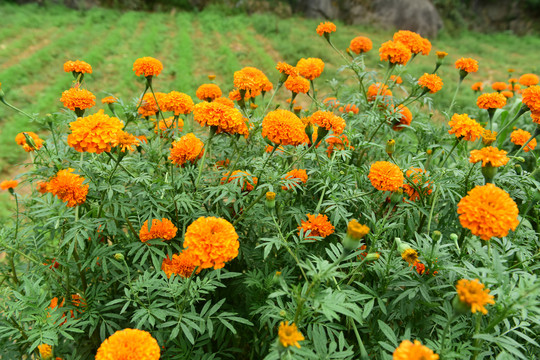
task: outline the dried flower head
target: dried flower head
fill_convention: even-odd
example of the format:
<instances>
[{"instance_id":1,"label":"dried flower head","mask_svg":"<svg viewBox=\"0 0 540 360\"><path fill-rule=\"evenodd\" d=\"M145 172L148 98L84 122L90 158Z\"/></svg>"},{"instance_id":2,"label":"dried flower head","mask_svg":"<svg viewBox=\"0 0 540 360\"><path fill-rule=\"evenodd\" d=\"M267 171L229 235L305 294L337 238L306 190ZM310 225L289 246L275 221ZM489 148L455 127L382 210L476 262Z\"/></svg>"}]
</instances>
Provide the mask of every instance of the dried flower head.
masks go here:
<instances>
[{"instance_id":1,"label":"dried flower head","mask_svg":"<svg viewBox=\"0 0 540 360\"><path fill-rule=\"evenodd\" d=\"M146 77L158 76L163 69L162 63L158 60L152 57L143 57L137 59L134 63L133 67L133 71L135 71L136 76L142 75Z\"/></svg>"},{"instance_id":2,"label":"dried flower head","mask_svg":"<svg viewBox=\"0 0 540 360\"><path fill-rule=\"evenodd\" d=\"M495 304L494 297L491 295L489 295L490 289L484 289L484 284L480 283L478 279L470 280L462 279L458 281L456 287L457 295L460 302L464 305L470 308L472 313L476 313L478 311L485 315L489 312L487 310L484 305L491 304Z\"/></svg>"},{"instance_id":3,"label":"dried flower head","mask_svg":"<svg viewBox=\"0 0 540 360\"><path fill-rule=\"evenodd\" d=\"M222 92L220 88L215 84L203 84L196 90L196 95L200 100L209 101L219 98L222 96Z\"/></svg>"},{"instance_id":4,"label":"dried flower head","mask_svg":"<svg viewBox=\"0 0 540 360\"><path fill-rule=\"evenodd\" d=\"M506 156L507 152L491 146L487 146L479 150L472 150L471 155L469 160L471 164L472 163L482 162L483 167L487 166L498 167L506 165L509 160L510 159Z\"/></svg>"},{"instance_id":5,"label":"dried flower head","mask_svg":"<svg viewBox=\"0 0 540 360\"><path fill-rule=\"evenodd\" d=\"M95 101L96 97L89 91L85 89L79 87L75 87L63 92L60 100L64 105L67 108L73 111L77 110L75 109L82 110L87 109L95 105Z\"/></svg>"},{"instance_id":6,"label":"dried flower head","mask_svg":"<svg viewBox=\"0 0 540 360\"><path fill-rule=\"evenodd\" d=\"M194 164L197 160L201 158L204 152L204 143L192 133L188 133L180 138L178 141L174 141L170 149L170 154L169 158L173 164L183 167L188 161Z\"/></svg>"},{"instance_id":7,"label":"dried flower head","mask_svg":"<svg viewBox=\"0 0 540 360\"><path fill-rule=\"evenodd\" d=\"M508 193L492 184L489 183L483 186L477 186L468 192L468 195L462 198L458 205L457 211L461 225L471 231L473 235L479 236L482 240L488 240L494 237L506 237L510 229L514 230L519 223L518 216L519 211L517 206Z\"/></svg>"},{"instance_id":8,"label":"dried flower head","mask_svg":"<svg viewBox=\"0 0 540 360\"><path fill-rule=\"evenodd\" d=\"M298 227L299 235L302 229L306 239L313 237L319 237L324 238L334 233L334 226L331 224L326 215L319 214L315 215L307 214L308 220L301 220L301 226Z\"/></svg>"},{"instance_id":9,"label":"dried flower head","mask_svg":"<svg viewBox=\"0 0 540 360\"><path fill-rule=\"evenodd\" d=\"M402 172L398 166L389 162L383 161L379 161L371 164L370 171L368 177L375 188L381 191L397 191L403 187L404 177Z\"/></svg>"},{"instance_id":10,"label":"dried flower head","mask_svg":"<svg viewBox=\"0 0 540 360\"><path fill-rule=\"evenodd\" d=\"M136 358L138 360L159 360L160 356L160 348L156 340L152 337L150 333L142 330L134 329L125 329L117 331L103 342L98 349L95 360L124 360Z\"/></svg>"},{"instance_id":11,"label":"dried flower head","mask_svg":"<svg viewBox=\"0 0 540 360\"><path fill-rule=\"evenodd\" d=\"M73 173L74 169L69 168L67 169L61 170L51 179L49 181L47 185L47 192L50 192L53 196L57 196L62 202L67 202L66 207L74 207L84 203L89 190L89 184L83 185L85 178Z\"/></svg>"},{"instance_id":12,"label":"dried flower head","mask_svg":"<svg viewBox=\"0 0 540 360\"><path fill-rule=\"evenodd\" d=\"M225 263L237 257L239 247L238 236L232 224L225 219L214 217L200 217L187 227L184 239L183 247L188 249L194 260L194 265L203 269L212 267L216 270L224 267Z\"/></svg>"},{"instance_id":13,"label":"dried flower head","mask_svg":"<svg viewBox=\"0 0 540 360\"><path fill-rule=\"evenodd\" d=\"M147 242L145 241L156 239L169 240L173 239L176 235L178 230L170 220L162 217L162 220L152 219L151 226L149 230L148 219L144 222L139 232L139 237L142 242Z\"/></svg>"},{"instance_id":14,"label":"dried flower head","mask_svg":"<svg viewBox=\"0 0 540 360\"><path fill-rule=\"evenodd\" d=\"M363 36L360 36L353 38L350 43L349 47L354 53L358 54L365 53L371 50L373 46L372 41L367 37Z\"/></svg>"},{"instance_id":15,"label":"dried flower head","mask_svg":"<svg viewBox=\"0 0 540 360\"><path fill-rule=\"evenodd\" d=\"M482 136L484 129L481 125L474 120L469 117L468 114L454 114L448 124L451 128L449 131L450 134L454 134L458 139L462 139L466 141L474 141Z\"/></svg>"},{"instance_id":16,"label":"dried flower head","mask_svg":"<svg viewBox=\"0 0 540 360\"><path fill-rule=\"evenodd\" d=\"M72 147L79 152L89 152L99 154L103 152L110 152L113 143L117 138L118 132L122 130L124 124L117 118L106 115L102 109L98 113L80 118L69 124L71 132L67 138L68 145Z\"/></svg>"},{"instance_id":17,"label":"dried flower head","mask_svg":"<svg viewBox=\"0 0 540 360\"><path fill-rule=\"evenodd\" d=\"M297 63L296 67L300 75L304 77L309 80L313 80L319 77L322 73L324 69L325 64L321 59L317 58L301 58Z\"/></svg>"},{"instance_id":18,"label":"dried flower head","mask_svg":"<svg viewBox=\"0 0 540 360\"><path fill-rule=\"evenodd\" d=\"M293 322L289 326L289 322L281 322L279 327L278 334L280 342L283 347L295 346L300 349L301 345L297 342L304 340L304 337Z\"/></svg>"}]
</instances>

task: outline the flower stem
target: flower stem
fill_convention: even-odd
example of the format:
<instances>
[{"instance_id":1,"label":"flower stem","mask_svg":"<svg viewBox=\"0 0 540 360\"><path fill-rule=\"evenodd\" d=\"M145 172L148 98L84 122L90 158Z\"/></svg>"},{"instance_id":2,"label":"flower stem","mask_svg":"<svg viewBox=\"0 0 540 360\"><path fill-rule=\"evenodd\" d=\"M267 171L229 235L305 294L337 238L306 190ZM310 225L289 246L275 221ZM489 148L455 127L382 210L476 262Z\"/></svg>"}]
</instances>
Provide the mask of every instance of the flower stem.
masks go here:
<instances>
[{"instance_id":1,"label":"flower stem","mask_svg":"<svg viewBox=\"0 0 540 360\"><path fill-rule=\"evenodd\" d=\"M208 144L205 150L200 164L197 178L195 182L195 192L197 191L199 183L201 178L202 172L207 155L211 148L211 143L213 138L215 134L215 130L211 128L210 130L210 134L208 140Z\"/></svg>"},{"instance_id":2,"label":"flower stem","mask_svg":"<svg viewBox=\"0 0 540 360\"><path fill-rule=\"evenodd\" d=\"M461 84L463 80L463 79L460 75L459 81L458 79L458 84L454 93L450 106L448 110L448 117L450 117L451 112L455 104L455 101L460 88Z\"/></svg>"}]
</instances>

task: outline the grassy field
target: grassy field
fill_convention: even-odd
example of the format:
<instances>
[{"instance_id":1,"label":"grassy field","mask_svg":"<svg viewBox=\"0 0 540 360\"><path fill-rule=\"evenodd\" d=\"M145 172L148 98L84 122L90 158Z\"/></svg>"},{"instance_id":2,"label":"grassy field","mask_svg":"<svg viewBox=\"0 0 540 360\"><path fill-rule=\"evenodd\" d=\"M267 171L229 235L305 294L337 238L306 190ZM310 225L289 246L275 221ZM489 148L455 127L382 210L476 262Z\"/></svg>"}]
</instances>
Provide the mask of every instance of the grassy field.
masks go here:
<instances>
[{"instance_id":1,"label":"grassy field","mask_svg":"<svg viewBox=\"0 0 540 360\"><path fill-rule=\"evenodd\" d=\"M152 56L162 60L165 69L154 84L157 91L179 90L194 96L196 88L207 81L207 74L217 74L217 82L225 92L231 91L233 72L244 66L255 66L264 71L274 83L278 78L274 68L277 61L286 61L293 64L302 57L321 57L327 64L323 78L318 81L319 93L324 94L330 90L324 83L334 77L346 77L351 75L335 71L342 65L340 57L331 51L315 31L318 21L293 17L282 19L272 15L224 14L213 8L199 13L165 13L121 12L110 10L96 9L83 13L56 7L43 9L32 6L14 6L0 5L3 21L0 31L0 81L7 98L15 105L28 112L43 115L61 110L60 98L62 91L69 88L73 79L70 74L64 74L62 66L65 61L79 59L89 62L93 67L94 73L87 77L87 86L99 99L111 93L124 99L137 96L143 88L142 81L133 74L132 65L137 57ZM471 84L476 81L494 82L508 80L507 68L515 69L517 75L527 72L540 73L535 51L540 45L540 37L517 37L507 34L494 34L462 33L458 38L443 34L438 39L431 39L434 51L427 57L418 57L407 69L414 78L434 68L437 50L447 51L449 55L439 73L445 83L442 91L434 96L435 101L449 102L457 81L457 73L452 63L460 57L472 57L480 60L480 72L467 77L458 100L457 111L466 111L468 106L474 106ZM0 105L0 180L13 177L22 170L19 165L25 160L26 153L14 143L15 134L24 131L40 131L40 126ZM362 26L346 26L337 22L338 32L332 36L336 45L343 50L356 35L364 35L373 39L374 49L367 55L366 64L373 67L378 66L378 46L392 36L392 32ZM8 202L9 195L3 192L0 196L0 220L6 217L12 204Z\"/></svg>"}]
</instances>

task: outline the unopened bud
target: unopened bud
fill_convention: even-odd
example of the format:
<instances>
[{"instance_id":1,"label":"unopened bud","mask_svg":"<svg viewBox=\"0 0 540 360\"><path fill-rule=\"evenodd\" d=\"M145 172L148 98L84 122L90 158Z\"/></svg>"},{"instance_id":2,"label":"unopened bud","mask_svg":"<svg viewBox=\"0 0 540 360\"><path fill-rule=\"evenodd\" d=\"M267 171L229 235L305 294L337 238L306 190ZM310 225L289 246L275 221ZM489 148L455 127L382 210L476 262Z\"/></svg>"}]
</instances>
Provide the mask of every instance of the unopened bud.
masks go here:
<instances>
[{"instance_id":1,"label":"unopened bud","mask_svg":"<svg viewBox=\"0 0 540 360\"><path fill-rule=\"evenodd\" d=\"M272 209L275 208L275 201L276 193L272 192L267 192L266 195L266 203L265 201L266 206L268 209Z\"/></svg>"},{"instance_id":2,"label":"unopened bud","mask_svg":"<svg viewBox=\"0 0 540 360\"><path fill-rule=\"evenodd\" d=\"M491 163L489 163L485 165L487 166L483 166L481 170L485 180L485 184L494 182L493 181L493 179L497 173L497 167L491 166Z\"/></svg>"},{"instance_id":3,"label":"unopened bud","mask_svg":"<svg viewBox=\"0 0 540 360\"><path fill-rule=\"evenodd\" d=\"M351 250L358 249L359 241L369 233L370 229L368 226L360 224L357 220L354 219L349 222L346 235L344 238L343 244L346 249Z\"/></svg>"},{"instance_id":4,"label":"unopened bud","mask_svg":"<svg viewBox=\"0 0 540 360\"><path fill-rule=\"evenodd\" d=\"M441 232L437 230L432 233L432 238L434 241L438 241L442 238L442 234Z\"/></svg>"},{"instance_id":5,"label":"unopened bud","mask_svg":"<svg viewBox=\"0 0 540 360\"><path fill-rule=\"evenodd\" d=\"M288 313L284 310L281 310L279 313L279 314L281 317L285 317L287 314Z\"/></svg>"},{"instance_id":6,"label":"unopened bud","mask_svg":"<svg viewBox=\"0 0 540 360\"><path fill-rule=\"evenodd\" d=\"M119 261L123 261L124 259L124 255L120 253L116 253L114 256L115 259Z\"/></svg>"},{"instance_id":7,"label":"unopened bud","mask_svg":"<svg viewBox=\"0 0 540 360\"><path fill-rule=\"evenodd\" d=\"M375 261L379 259L380 255L379 253L368 253L365 257L364 259L366 262L371 261Z\"/></svg>"},{"instance_id":8,"label":"unopened bud","mask_svg":"<svg viewBox=\"0 0 540 360\"><path fill-rule=\"evenodd\" d=\"M454 233L450 234L450 239L455 242L457 242L458 238L458 235Z\"/></svg>"},{"instance_id":9,"label":"unopened bud","mask_svg":"<svg viewBox=\"0 0 540 360\"><path fill-rule=\"evenodd\" d=\"M387 141L386 146L386 151L388 155L392 155L395 151L395 145L396 143L394 139L391 139Z\"/></svg>"},{"instance_id":10,"label":"unopened bud","mask_svg":"<svg viewBox=\"0 0 540 360\"><path fill-rule=\"evenodd\" d=\"M34 139L25 132L23 132L24 135L26 140L26 144L33 150L37 150L37 148Z\"/></svg>"}]
</instances>

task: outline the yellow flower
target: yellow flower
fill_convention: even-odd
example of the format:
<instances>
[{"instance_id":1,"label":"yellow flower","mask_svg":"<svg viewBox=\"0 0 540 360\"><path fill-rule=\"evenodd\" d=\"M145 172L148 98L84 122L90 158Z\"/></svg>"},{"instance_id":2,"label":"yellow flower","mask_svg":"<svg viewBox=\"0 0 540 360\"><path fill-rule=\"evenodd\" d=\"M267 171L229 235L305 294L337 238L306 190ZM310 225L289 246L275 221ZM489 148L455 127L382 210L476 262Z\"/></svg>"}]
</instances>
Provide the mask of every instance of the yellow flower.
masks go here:
<instances>
[{"instance_id":1,"label":"yellow flower","mask_svg":"<svg viewBox=\"0 0 540 360\"><path fill-rule=\"evenodd\" d=\"M292 346L296 346L297 348L301 347L298 341L304 340L304 336L299 332L297 326L293 323L289 325L288 322L281 322L279 327L278 334L280 343L284 347Z\"/></svg>"},{"instance_id":2,"label":"yellow flower","mask_svg":"<svg viewBox=\"0 0 540 360\"><path fill-rule=\"evenodd\" d=\"M480 310L485 316L488 312L484 306L488 304L495 304L494 297L491 295L489 295L490 289L484 289L484 284L480 283L478 279L472 280L460 279L456 286L457 294L459 300L462 305L468 306L473 314Z\"/></svg>"},{"instance_id":3,"label":"yellow flower","mask_svg":"<svg viewBox=\"0 0 540 360\"><path fill-rule=\"evenodd\" d=\"M46 344L40 344L42 345L38 345L38 348L41 358L45 360L51 359L53 355L52 348L50 345Z\"/></svg>"},{"instance_id":4,"label":"yellow flower","mask_svg":"<svg viewBox=\"0 0 540 360\"><path fill-rule=\"evenodd\" d=\"M410 340L404 340L397 349L393 352L393 360L439 360L439 355L435 354L432 350L425 346L421 344L421 342L415 339L413 344Z\"/></svg>"}]
</instances>

